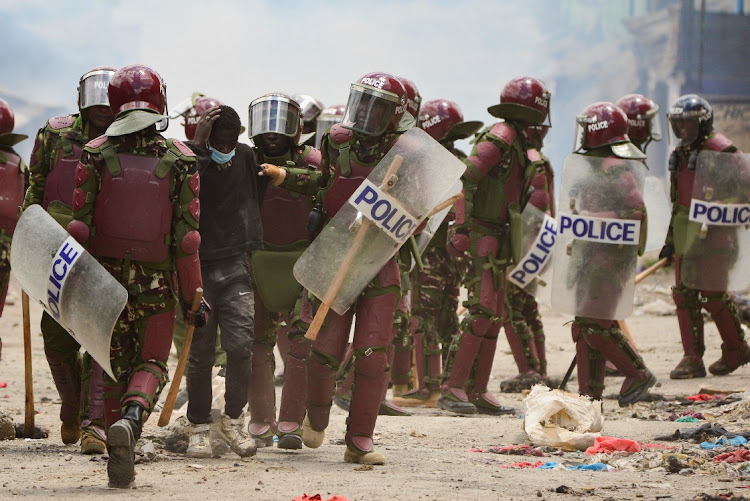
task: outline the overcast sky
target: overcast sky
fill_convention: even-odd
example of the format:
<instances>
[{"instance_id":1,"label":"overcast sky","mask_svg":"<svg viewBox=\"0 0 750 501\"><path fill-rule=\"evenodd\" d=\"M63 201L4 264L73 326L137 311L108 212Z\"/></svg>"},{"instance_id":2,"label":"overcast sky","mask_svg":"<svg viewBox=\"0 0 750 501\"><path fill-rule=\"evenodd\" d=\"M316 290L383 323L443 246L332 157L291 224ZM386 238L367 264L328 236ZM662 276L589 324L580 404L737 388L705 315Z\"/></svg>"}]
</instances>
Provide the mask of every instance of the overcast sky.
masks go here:
<instances>
[{"instance_id":1,"label":"overcast sky","mask_svg":"<svg viewBox=\"0 0 750 501\"><path fill-rule=\"evenodd\" d=\"M553 92L553 126L548 142L561 141L572 146L573 118L554 113L561 96L555 96L555 40L541 28L555 22L550 16L557 2L532 0L464 1L421 0L411 1L337 1L261 0L248 1L70 0L0 0L0 42L3 48L3 66L11 66L0 75L0 95L8 93L75 113L77 79L90 68L101 65L121 66L140 62L154 67L167 81L169 103L174 105L196 91L218 98L236 109L246 124L248 102L267 92L307 93L330 105L346 102L350 83L370 71L386 71L413 80L424 99L448 98L462 106L466 119L493 123L485 108L498 102L501 88L510 78L527 73L545 80ZM185 137L179 120L173 120L166 136ZM23 112L16 125L35 131L42 123L24 123ZM587 102L620 97L592 95ZM588 0L593 5L603 2Z\"/></svg>"}]
</instances>

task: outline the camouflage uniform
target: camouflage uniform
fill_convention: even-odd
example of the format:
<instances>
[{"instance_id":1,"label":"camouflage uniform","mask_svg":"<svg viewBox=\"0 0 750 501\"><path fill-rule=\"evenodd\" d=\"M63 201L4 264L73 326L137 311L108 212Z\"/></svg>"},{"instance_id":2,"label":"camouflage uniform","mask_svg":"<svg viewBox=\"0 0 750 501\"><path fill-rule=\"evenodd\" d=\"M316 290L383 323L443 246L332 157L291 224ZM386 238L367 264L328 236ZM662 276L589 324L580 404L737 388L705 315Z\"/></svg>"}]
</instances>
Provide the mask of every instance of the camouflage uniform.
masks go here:
<instances>
[{"instance_id":1,"label":"camouflage uniform","mask_svg":"<svg viewBox=\"0 0 750 501\"><path fill-rule=\"evenodd\" d=\"M441 355L444 362L452 345L454 351L458 349L459 321L457 313L461 283L468 272L469 262L466 257L450 255L446 250L450 222L455 216L450 214L443 222L421 255L422 269L414 268L411 275L412 291L411 328L416 355L417 388L394 400L398 405L413 405L409 400L428 400L439 391L442 370ZM452 146L452 142L442 142L443 146L461 160L466 160L466 154Z\"/></svg>"},{"instance_id":2,"label":"camouflage uniform","mask_svg":"<svg viewBox=\"0 0 750 501\"><path fill-rule=\"evenodd\" d=\"M121 156L126 155L136 158L161 159L154 170L154 175L160 179L168 179L168 198L171 203L171 218L165 239L168 244L167 258L160 262L130 260L129 252L124 258L104 257L94 247L91 252L99 261L128 291L128 301L114 328L111 345L111 365L115 378L104 377L105 422L108 427L121 418L123 410L130 404L142 408L142 423L152 411L161 391L168 380L166 363L171 346L178 291L175 270L179 259L197 259L197 253L189 254L183 247L185 239L197 231L198 225L195 208L198 202L198 174L188 175L195 160L192 152L178 141L166 140L151 129L142 132L110 138L103 136L87 144L76 172L76 188L73 205L74 224L81 222L91 229L92 244L97 230L102 233L103 228L94 228L96 208L104 177L117 177ZM180 297L183 302L191 302L195 291L184 278L180 276ZM142 207L132 207L131 210L146 210ZM125 211L129 207L117 207Z\"/></svg>"},{"instance_id":3,"label":"camouflage uniform","mask_svg":"<svg viewBox=\"0 0 750 501\"><path fill-rule=\"evenodd\" d=\"M316 447L320 445L319 438L328 425L336 375L344 358L352 320L356 312L353 347L355 375L352 400L345 438L349 454L362 455L372 453L372 436L383 394L387 385L387 349L392 341L393 313L400 298L401 288L398 265L394 256L381 270L344 315L330 311L322 328L311 349L308 367L307 425L315 440L304 442L309 446ZM322 142L324 180L315 198L327 207L327 217L333 217L351 193L387 153L399 136L393 133L380 136L371 146L364 146L357 135L339 125L334 125ZM288 169L282 186L298 190L303 186L316 187L316 180L307 173ZM300 310L301 320L309 325L320 302L316 300L310 302L304 301ZM302 435L305 441L305 430L294 430ZM281 428L281 418L278 432L288 433ZM286 396L282 395L282 408ZM339 192L336 187L343 185ZM298 419L305 414L300 412Z\"/></svg>"},{"instance_id":4,"label":"camouflage uniform","mask_svg":"<svg viewBox=\"0 0 750 501\"><path fill-rule=\"evenodd\" d=\"M672 246L675 252L675 285L672 289L684 352L684 356L678 365L670 374L671 379L678 379L706 376L705 367L702 360L705 349L702 309L708 311L714 320L722 340L722 357L708 368L713 375L726 375L750 360L750 351L741 328L739 312L725 290L701 291L687 287L681 282L680 275L688 250L683 242L687 241L688 214L692 197L695 174L695 160L701 150L729 153L738 152L737 148L728 138L718 133L712 133L697 145L678 146L674 151L670 160L670 196L672 203L672 213L666 244ZM693 261L691 265L708 266L717 259L726 259L718 254L707 257L707 261Z\"/></svg>"},{"instance_id":5,"label":"camouflage uniform","mask_svg":"<svg viewBox=\"0 0 750 501\"><path fill-rule=\"evenodd\" d=\"M522 127L508 120L488 127L475 136L472 153L464 162L468 167L463 176L465 199L456 203L457 227L449 245L457 249L454 243L462 239L467 241L472 260L467 282L469 316L463 320L456 351L449 355L440 395L437 405L453 412L465 413L486 412L495 414L513 412L501 405L487 388L505 307L505 271L520 251L520 204L526 183L525 174L526 160Z\"/></svg>"},{"instance_id":6,"label":"camouflage uniform","mask_svg":"<svg viewBox=\"0 0 750 501\"><path fill-rule=\"evenodd\" d=\"M2 314L10 280L10 244L17 217L19 198L22 194L24 187L24 178L27 173L26 165L12 147L3 145L2 141L4 134L0 134L0 168L9 170L3 173L5 178L3 198L0 202L0 317ZM2 339L0 339L0 357L2 353Z\"/></svg>"},{"instance_id":7,"label":"camouflage uniform","mask_svg":"<svg viewBox=\"0 0 750 501\"><path fill-rule=\"evenodd\" d=\"M34 204L41 205L65 228L72 218L71 211L73 192L75 187L74 172L84 146L89 140L89 125L80 114L52 118L38 131L30 162L29 186L24 202L24 208ZM104 441L104 420L102 396L102 369L86 352L81 356L79 343L47 313L43 311L41 324L45 353L62 403L60 415L62 424L80 422L84 432Z\"/></svg>"},{"instance_id":8,"label":"camouflage uniform","mask_svg":"<svg viewBox=\"0 0 750 501\"><path fill-rule=\"evenodd\" d=\"M271 446L277 426L274 381L275 366L274 347L279 336L289 337L295 302L303 291L293 278L291 269L294 263L315 236L306 229L307 218L313 206L312 197L269 185L261 211L261 218L263 225L264 249L253 253L252 259L255 282L255 334L252 347L252 368L248 393L248 399L251 416L249 431L259 446ZM260 148L254 149L259 164L265 163L292 166L303 176L319 172L321 159L319 150L307 145L294 148L281 157L264 156ZM285 376L285 389L303 385L302 379L306 379L306 372L293 360L291 369ZM304 353L310 346L300 329L296 329L294 337L295 355L300 348Z\"/></svg>"},{"instance_id":9,"label":"camouflage uniform","mask_svg":"<svg viewBox=\"0 0 750 501\"><path fill-rule=\"evenodd\" d=\"M501 382L501 390L516 391L520 388L526 388L546 377L547 366L545 348L545 336L536 298L509 281L506 293L506 316L504 328L519 374L513 379ZM535 148L528 148L526 154L528 161L526 178L531 180L529 190L524 194L523 207L530 203L542 212L555 216L554 199L554 174L548 158L544 156Z\"/></svg>"},{"instance_id":10,"label":"camouflage uniform","mask_svg":"<svg viewBox=\"0 0 750 501\"><path fill-rule=\"evenodd\" d=\"M626 376L620 391L619 406L624 406L635 397L640 398L642 393L655 383L655 377L646 367L642 358L631 346L619 327L618 321L576 316L571 327L572 336L576 346L579 393L600 400L604 389L605 365L608 359ZM630 253L622 246L611 246L607 253L587 251L587 246L573 244L571 260L577 264L576 269L569 269L567 279L569 285L575 284L576 298L579 303L594 301L602 304L602 309L608 308L615 309L629 272ZM645 245L646 227L646 210L641 193L636 189L631 172L617 165L618 159L608 145L587 151L584 156L604 158L610 161L607 174L611 180L605 185L609 188L580 186L580 211L586 211L591 215L604 213L617 219L633 219L642 221L638 253L642 254ZM583 278L580 272L585 269Z\"/></svg>"}]
</instances>

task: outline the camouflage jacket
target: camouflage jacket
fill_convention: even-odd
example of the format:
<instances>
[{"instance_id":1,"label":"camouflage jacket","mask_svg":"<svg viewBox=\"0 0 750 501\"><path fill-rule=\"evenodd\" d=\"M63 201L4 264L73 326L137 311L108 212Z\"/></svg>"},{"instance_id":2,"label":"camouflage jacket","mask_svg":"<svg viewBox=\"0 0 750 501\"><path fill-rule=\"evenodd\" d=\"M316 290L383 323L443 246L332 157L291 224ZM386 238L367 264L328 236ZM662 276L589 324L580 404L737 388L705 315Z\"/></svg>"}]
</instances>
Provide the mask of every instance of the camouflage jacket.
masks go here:
<instances>
[{"instance_id":1,"label":"camouflage jacket","mask_svg":"<svg viewBox=\"0 0 750 501\"><path fill-rule=\"evenodd\" d=\"M126 260L111 258L99 258L100 262L109 269L122 266L122 281L133 285L132 278L134 274L148 274L152 270L176 270L175 260L190 255L182 247L183 238L190 232L198 229L198 213L194 209L199 206L198 193L198 175L195 171L195 157L177 153L172 141L166 139L152 129L124 136L108 138L108 142L113 146L114 154L125 154L168 159L169 171L169 196L172 206L172 216L170 233L167 237L169 245L169 256L163 263L134 262L128 266ZM76 174L76 182L77 186L74 198L73 219L85 223L93 236L97 228L93 227L93 217L101 188L104 173L108 166L100 146L90 142L85 148L82 154L78 169L85 169L88 174L81 172ZM130 294L139 293L128 286ZM143 283L143 290L148 290L148 285Z\"/></svg>"},{"instance_id":2,"label":"camouflage jacket","mask_svg":"<svg viewBox=\"0 0 750 501\"><path fill-rule=\"evenodd\" d=\"M58 151L62 150L64 156L74 155L73 145L78 145L81 149L90 140L88 130L88 124L84 122L80 115L76 114L65 117L59 117L51 119L38 131L31 156L29 168L29 187L26 194L23 206L24 209L33 204L42 204L47 177L54 167Z\"/></svg>"}]
</instances>

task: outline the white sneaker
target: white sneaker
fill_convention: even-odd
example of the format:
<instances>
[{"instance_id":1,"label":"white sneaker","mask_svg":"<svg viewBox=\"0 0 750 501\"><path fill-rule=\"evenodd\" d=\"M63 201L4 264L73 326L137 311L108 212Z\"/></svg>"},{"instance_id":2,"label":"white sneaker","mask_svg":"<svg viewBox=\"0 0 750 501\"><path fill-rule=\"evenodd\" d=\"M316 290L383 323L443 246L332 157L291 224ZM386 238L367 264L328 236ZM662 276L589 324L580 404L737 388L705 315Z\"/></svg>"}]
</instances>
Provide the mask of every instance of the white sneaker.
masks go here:
<instances>
[{"instance_id":1,"label":"white sneaker","mask_svg":"<svg viewBox=\"0 0 750 501\"><path fill-rule=\"evenodd\" d=\"M221 432L224 436L232 451L241 457L248 457L256 454L257 447L254 439L247 433L243 417L232 419L227 414L222 414L221 419Z\"/></svg>"},{"instance_id":2,"label":"white sneaker","mask_svg":"<svg viewBox=\"0 0 750 501\"><path fill-rule=\"evenodd\" d=\"M210 442L210 426L207 422L203 424L193 424L188 428L189 436L189 444L186 452L188 456L198 458L209 458L213 456L212 448Z\"/></svg>"}]
</instances>

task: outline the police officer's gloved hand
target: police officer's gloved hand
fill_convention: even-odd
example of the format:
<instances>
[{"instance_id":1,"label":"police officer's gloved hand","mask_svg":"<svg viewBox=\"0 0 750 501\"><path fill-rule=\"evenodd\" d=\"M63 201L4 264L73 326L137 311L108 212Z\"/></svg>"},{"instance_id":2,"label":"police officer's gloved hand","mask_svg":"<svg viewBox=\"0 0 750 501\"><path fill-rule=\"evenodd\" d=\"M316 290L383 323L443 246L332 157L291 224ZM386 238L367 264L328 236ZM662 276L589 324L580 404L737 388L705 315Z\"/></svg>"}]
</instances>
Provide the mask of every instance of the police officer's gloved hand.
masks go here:
<instances>
[{"instance_id":1,"label":"police officer's gloved hand","mask_svg":"<svg viewBox=\"0 0 750 501\"><path fill-rule=\"evenodd\" d=\"M669 243L664 245L659 254L659 259L668 258L667 264L669 265L673 262L674 250L674 246Z\"/></svg>"},{"instance_id":2,"label":"police officer's gloved hand","mask_svg":"<svg viewBox=\"0 0 750 501\"><path fill-rule=\"evenodd\" d=\"M470 244L470 238L468 234L464 231L458 230L453 236L447 246L447 250L450 255L455 257L459 257L464 255L466 251L468 251Z\"/></svg>"},{"instance_id":3,"label":"police officer's gloved hand","mask_svg":"<svg viewBox=\"0 0 750 501\"><path fill-rule=\"evenodd\" d=\"M198 328L203 327L206 325L209 314L210 316L211 309L205 298L202 298L197 312L191 312L192 305L186 301L182 306L184 322L188 325L193 325Z\"/></svg>"}]
</instances>

